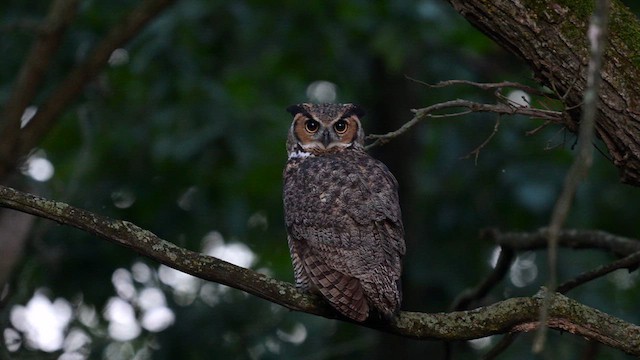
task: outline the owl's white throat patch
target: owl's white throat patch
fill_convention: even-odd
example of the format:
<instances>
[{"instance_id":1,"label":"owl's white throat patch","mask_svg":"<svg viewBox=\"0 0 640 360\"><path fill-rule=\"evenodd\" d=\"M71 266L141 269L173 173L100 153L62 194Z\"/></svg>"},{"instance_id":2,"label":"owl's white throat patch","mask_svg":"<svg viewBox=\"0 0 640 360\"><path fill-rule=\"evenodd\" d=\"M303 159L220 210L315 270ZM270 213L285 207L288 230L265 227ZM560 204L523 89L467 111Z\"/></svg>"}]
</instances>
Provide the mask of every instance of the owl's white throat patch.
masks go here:
<instances>
[{"instance_id":1,"label":"owl's white throat patch","mask_svg":"<svg viewBox=\"0 0 640 360\"><path fill-rule=\"evenodd\" d=\"M288 157L288 160L306 158L311 156L315 156L313 154L309 152L305 152L298 150L295 151L290 153Z\"/></svg>"}]
</instances>

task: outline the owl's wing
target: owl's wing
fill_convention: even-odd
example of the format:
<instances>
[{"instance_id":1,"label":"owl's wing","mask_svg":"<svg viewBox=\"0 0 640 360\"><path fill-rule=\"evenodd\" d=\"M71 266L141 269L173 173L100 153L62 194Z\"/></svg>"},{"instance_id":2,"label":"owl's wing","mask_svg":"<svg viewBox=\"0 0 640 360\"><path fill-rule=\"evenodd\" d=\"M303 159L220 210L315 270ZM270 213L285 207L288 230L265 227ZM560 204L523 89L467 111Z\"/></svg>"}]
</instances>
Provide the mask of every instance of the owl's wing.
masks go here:
<instances>
[{"instance_id":1,"label":"owl's wing","mask_svg":"<svg viewBox=\"0 0 640 360\"><path fill-rule=\"evenodd\" d=\"M382 314L389 318L400 309L401 295L399 283L401 270L400 255L395 248L384 244L389 241L387 224L377 224L373 223L368 226L353 225L349 231L339 227L327 227L317 228L301 226L292 237L292 258L298 286L318 291L342 314L357 321L362 321L367 318L370 307L374 307Z\"/></svg>"},{"instance_id":2,"label":"owl's wing","mask_svg":"<svg viewBox=\"0 0 640 360\"><path fill-rule=\"evenodd\" d=\"M362 268L369 269L365 272L356 274L371 305L389 319L399 310L402 296L400 283L401 269L401 260L406 251L403 228L398 196L398 185L396 180L384 164L372 158L368 157L361 165L358 173L360 190L352 193L361 198L349 200L353 205L349 209L350 220L357 224L358 231L350 233L349 242L353 244L366 244L355 255L357 260L352 262L352 271Z\"/></svg>"},{"instance_id":3,"label":"owl's wing","mask_svg":"<svg viewBox=\"0 0 640 360\"><path fill-rule=\"evenodd\" d=\"M369 311L369 306L359 279L336 269L336 264L332 263L333 259L336 254L333 249L326 249L322 253L316 246L308 246L309 242L304 241L293 244L297 248L295 253L301 256L294 255L294 269L296 266L296 259L305 272L301 279L305 279L311 283L311 289L319 291L324 298L337 310L342 314L347 317L357 321L363 321L367 318Z\"/></svg>"},{"instance_id":4,"label":"owl's wing","mask_svg":"<svg viewBox=\"0 0 640 360\"><path fill-rule=\"evenodd\" d=\"M338 310L346 316L358 321L366 319L370 305L389 317L399 309L401 299L399 284L401 268L400 260L405 251L402 225L397 193L397 182L383 164L369 158L371 162L362 163L359 171L351 172L340 177L341 191L321 206L312 207L317 211L307 212L303 220L287 219L291 243L295 270L297 258L312 285Z\"/></svg>"}]
</instances>

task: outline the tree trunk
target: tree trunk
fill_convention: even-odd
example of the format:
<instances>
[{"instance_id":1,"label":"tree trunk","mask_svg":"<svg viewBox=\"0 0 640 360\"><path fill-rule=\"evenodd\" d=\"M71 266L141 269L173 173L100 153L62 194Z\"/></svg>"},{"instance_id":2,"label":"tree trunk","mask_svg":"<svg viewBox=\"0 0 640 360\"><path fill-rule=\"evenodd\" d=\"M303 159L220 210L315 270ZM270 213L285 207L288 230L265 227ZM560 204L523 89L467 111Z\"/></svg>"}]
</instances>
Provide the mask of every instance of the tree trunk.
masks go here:
<instances>
[{"instance_id":1,"label":"tree trunk","mask_svg":"<svg viewBox=\"0 0 640 360\"><path fill-rule=\"evenodd\" d=\"M483 1L477 0L449 0L452 6L472 24L509 51L524 59L533 71L538 82L557 91L567 108L570 118L566 125L569 130L576 132L580 116L579 109L586 84L586 71L588 63L589 46L587 32L590 16L594 6L592 1L581 2L562 0L519 1L513 0ZM621 182L640 187L640 88L637 83L640 78L640 24L634 14L617 0L611 0L609 30L609 43L605 53L602 71L602 83L599 99L599 114L595 130L608 149L614 164L619 169Z\"/></svg>"}]
</instances>

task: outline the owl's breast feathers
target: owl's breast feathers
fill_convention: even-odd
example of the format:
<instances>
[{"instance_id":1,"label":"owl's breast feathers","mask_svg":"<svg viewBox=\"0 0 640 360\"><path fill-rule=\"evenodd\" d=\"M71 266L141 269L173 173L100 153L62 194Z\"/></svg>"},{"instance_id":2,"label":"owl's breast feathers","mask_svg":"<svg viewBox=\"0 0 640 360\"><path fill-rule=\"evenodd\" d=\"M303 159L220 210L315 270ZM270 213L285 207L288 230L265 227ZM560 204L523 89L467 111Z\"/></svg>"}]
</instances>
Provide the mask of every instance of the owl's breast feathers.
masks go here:
<instances>
[{"instance_id":1,"label":"owl's breast feathers","mask_svg":"<svg viewBox=\"0 0 640 360\"><path fill-rule=\"evenodd\" d=\"M390 317L399 310L401 298L400 284L401 258L405 252L404 235L397 191L397 182L384 164L359 151L345 151L334 154L321 156L295 157L290 158L284 171L284 194L285 218L297 283L318 291L342 314L360 322L368 316L369 308L373 308L386 317Z\"/></svg>"},{"instance_id":2,"label":"owl's breast feathers","mask_svg":"<svg viewBox=\"0 0 640 360\"><path fill-rule=\"evenodd\" d=\"M344 151L336 154L321 156L316 156L305 153L291 155L286 165L284 173L284 195L285 207L308 209L315 213L327 212L350 213L363 222L385 219L401 225L401 218L400 209L398 205L397 182L384 164L364 153L353 151ZM287 226L292 218L288 215L296 214L287 212ZM305 212L305 218L309 215Z\"/></svg>"}]
</instances>

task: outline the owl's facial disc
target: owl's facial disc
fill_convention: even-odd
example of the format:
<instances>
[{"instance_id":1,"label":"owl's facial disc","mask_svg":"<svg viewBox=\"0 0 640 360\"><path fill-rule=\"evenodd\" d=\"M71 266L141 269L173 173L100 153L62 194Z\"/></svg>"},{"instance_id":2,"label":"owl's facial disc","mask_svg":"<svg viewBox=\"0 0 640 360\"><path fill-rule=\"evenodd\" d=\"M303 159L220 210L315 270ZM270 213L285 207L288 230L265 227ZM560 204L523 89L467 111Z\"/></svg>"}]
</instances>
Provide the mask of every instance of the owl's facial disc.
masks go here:
<instances>
[{"instance_id":1,"label":"owl's facial disc","mask_svg":"<svg viewBox=\"0 0 640 360\"><path fill-rule=\"evenodd\" d=\"M334 119L326 119L318 120L314 118L309 114L299 113L294 117L294 133L301 148L307 151L314 152L321 152L331 150L336 150L351 146L357 137L359 122L355 115Z\"/></svg>"},{"instance_id":2,"label":"owl's facial disc","mask_svg":"<svg viewBox=\"0 0 640 360\"><path fill-rule=\"evenodd\" d=\"M352 104L321 104L303 103L291 106L286 110L293 115L293 122L290 128L287 147L289 153L304 153L310 155L320 155L339 152L345 149L357 148L362 151L364 139L364 133L361 127L360 119L365 113L359 106Z\"/></svg>"}]
</instances>

